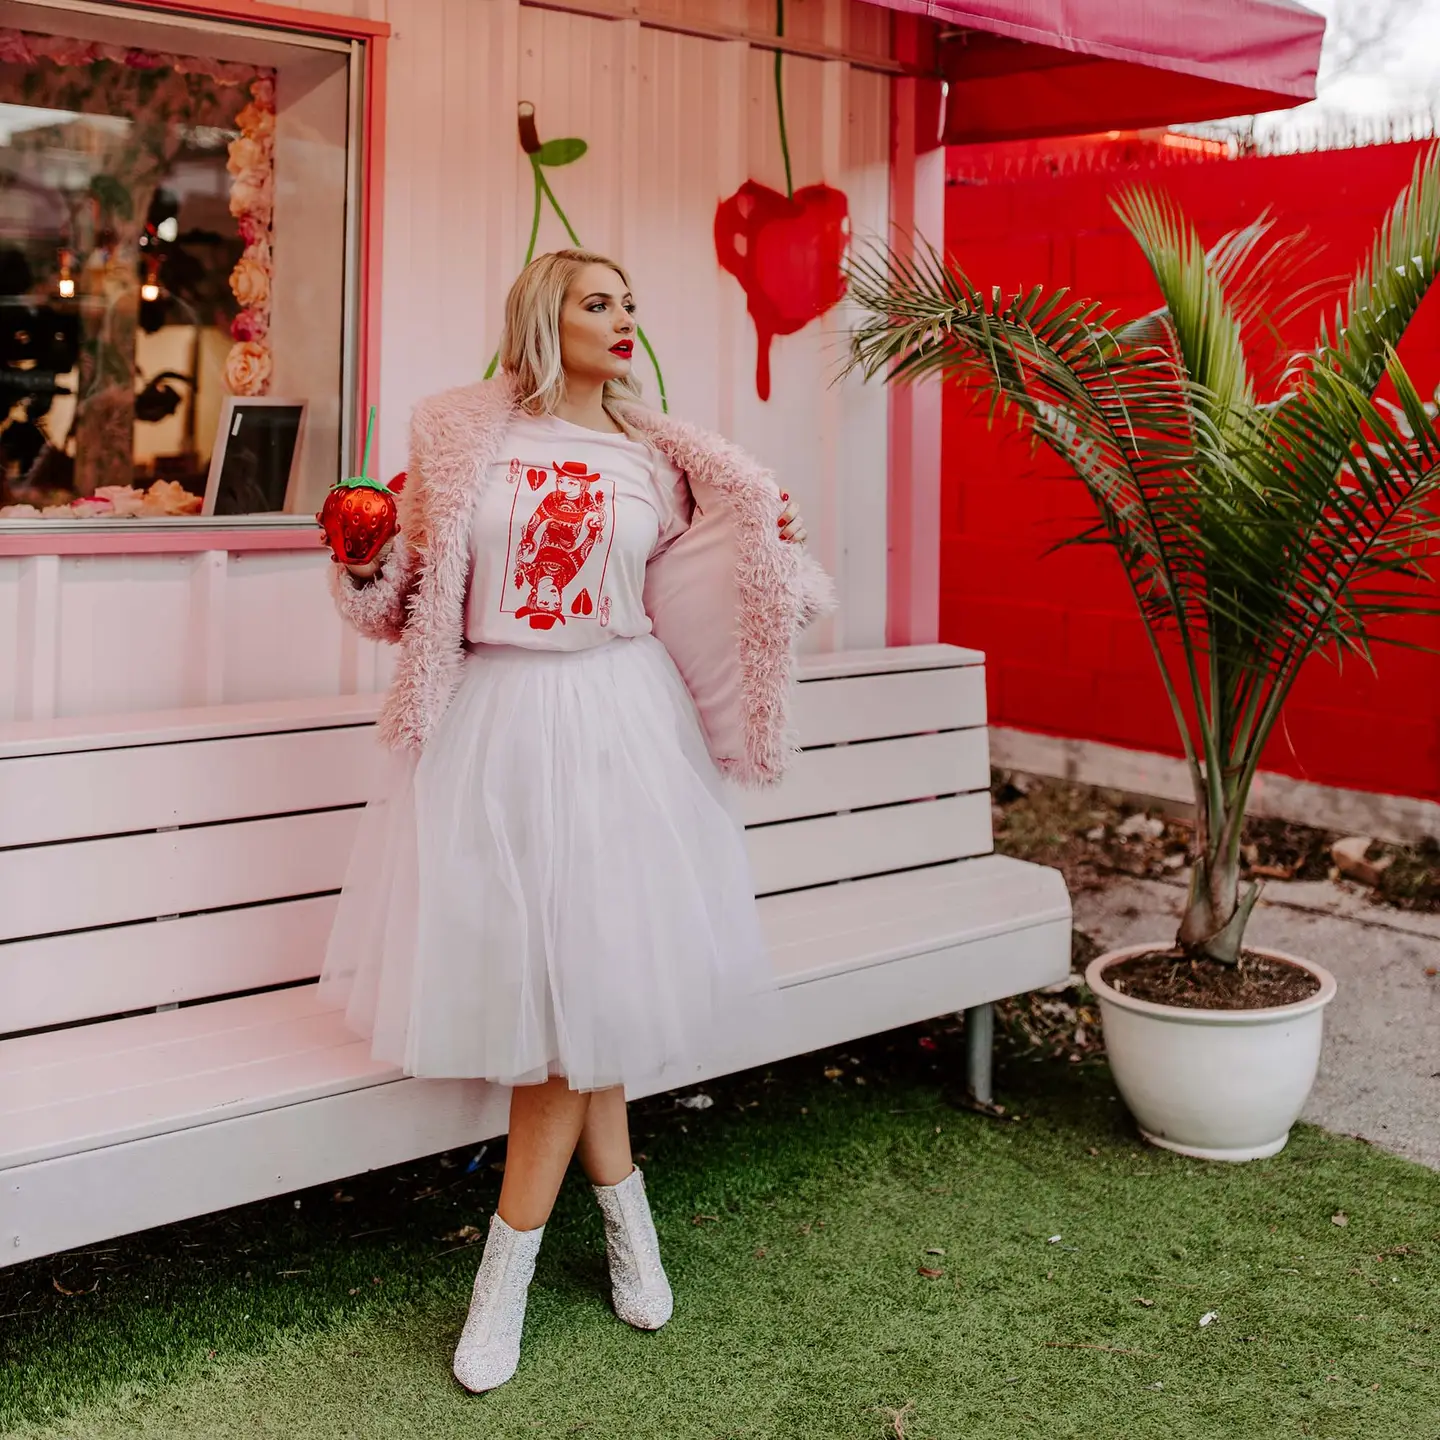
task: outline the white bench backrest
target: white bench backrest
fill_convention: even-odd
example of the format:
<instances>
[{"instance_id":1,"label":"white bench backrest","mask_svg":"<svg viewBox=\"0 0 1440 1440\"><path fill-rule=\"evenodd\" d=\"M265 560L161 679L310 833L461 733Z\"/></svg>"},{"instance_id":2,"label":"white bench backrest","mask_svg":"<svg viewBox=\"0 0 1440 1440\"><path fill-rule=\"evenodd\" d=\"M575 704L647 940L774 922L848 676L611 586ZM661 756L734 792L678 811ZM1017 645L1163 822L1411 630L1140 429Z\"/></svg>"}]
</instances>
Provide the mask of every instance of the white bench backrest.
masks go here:
<instances>
[{"instance_id":1,"label":"white bench backrest","mask_svg":"<svg viewBox=\"0 0 1440 1440\"><path fill-rule=\"evenodd\" d=\"M378 696L240 706L114 720L0 727L0 1035L312 979L317 973L375 757L372 723ZM795 719L803 750L783 785L741 800L758 893L770 894L961 859L991 850L983 656L944 645L820 656L802 661Z\"/></svg>"}]
</instances>

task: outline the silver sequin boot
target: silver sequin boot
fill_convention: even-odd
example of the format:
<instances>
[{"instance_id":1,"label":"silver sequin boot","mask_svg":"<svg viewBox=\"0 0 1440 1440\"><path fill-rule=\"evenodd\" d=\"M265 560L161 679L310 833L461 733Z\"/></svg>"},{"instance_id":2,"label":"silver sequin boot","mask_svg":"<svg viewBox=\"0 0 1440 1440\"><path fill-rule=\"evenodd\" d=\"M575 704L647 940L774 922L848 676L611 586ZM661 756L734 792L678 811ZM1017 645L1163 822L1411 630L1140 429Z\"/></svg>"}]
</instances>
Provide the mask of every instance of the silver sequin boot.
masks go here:
<instances>
[{"instance_id":1,"label":"silver sequin boot","mask_svg":"<svg viewBox=\"0 0 1440 1440\"><path fill-rule=\"evenodd\" d=\"M453 1371L460 1384L473 1393L492 1389L509 1379L517 1369L528 1290L545 1226L525 1231L514 1231L497 1213L492 1214L483 1256L475 1280L467 1319L455 1353Z\"/></svg>"},{"instance_id":2,"label":"silver sequin boot","mask_svg":"<svg viewBox=\"0 0 1440 1440\"><path fill-rule=\"evenodd\" d=\"M623 1180L612 1186L591 1185L603 1213L614 1311L623 1320L639 1329L656 1330L665 1324L673 1312L673 1296L661 1262L656 1233L646 1197L642 1173L637 1167Z\"/></svg>"}]
</instances>

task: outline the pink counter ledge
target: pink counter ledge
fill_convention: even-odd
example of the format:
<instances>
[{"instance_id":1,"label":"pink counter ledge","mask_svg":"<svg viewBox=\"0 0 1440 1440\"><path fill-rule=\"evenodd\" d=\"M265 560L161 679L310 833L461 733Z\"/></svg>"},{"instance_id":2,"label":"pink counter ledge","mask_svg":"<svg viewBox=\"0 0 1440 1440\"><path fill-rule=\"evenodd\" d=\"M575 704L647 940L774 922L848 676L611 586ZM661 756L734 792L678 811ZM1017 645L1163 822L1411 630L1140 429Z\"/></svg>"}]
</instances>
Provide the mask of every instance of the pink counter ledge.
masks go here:
<instances>
[{"instance_id":1,"label":"pink counter ledge","mask_svg":"<svg viewBox=\"0 0 1440 1440\"><path fill-rule=\"evenodd\" d=\"M278 526L205 526L189 520L177 520L172 528L161 523L126 529L124 521L100 521L92 528L70 530L47 526L40 522L14 522L10 528L0 529L0 557L172 554L223 551L233 552L322 550L323 539L315 523ZM32 535L20 527L32 523L37 527Z\"/></svg>"}]
</instances>

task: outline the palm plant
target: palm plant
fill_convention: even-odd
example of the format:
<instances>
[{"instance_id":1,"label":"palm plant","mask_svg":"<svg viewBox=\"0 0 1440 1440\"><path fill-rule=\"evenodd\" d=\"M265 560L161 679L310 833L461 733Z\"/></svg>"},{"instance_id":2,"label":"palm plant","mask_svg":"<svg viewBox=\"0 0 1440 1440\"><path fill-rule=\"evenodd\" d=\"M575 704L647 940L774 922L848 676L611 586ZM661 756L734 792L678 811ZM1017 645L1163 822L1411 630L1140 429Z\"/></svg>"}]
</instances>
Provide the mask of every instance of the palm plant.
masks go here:
<instances>
[{"instance_id":1,"label":"palm plant","mask_svg":"<svg viewBox=\"0 0 1440 1440\"><path fill-rule=\"evenodd\" d=\"M1272 292L1296 252L1294 241L1276 240L1265 217L1205 251L1193 226L1166 195L1136 187L1112 203L1147 259L1163 298L1163 308L1131 322L1064 289L985 293L929 247L911 259L884 247L851 262L851 298L862 310L849 368L901 382L937 375L978 390L1057 452L1084 484L1099 511L1095 525L1074 540L1112 546L1123 565L1170 701L1193 783L1196 817L1191 886L1176 945L1187 955L1237 965L1258 886L1242 887L1241 840L1246 804L1263 750L1302 668L1316 652L1371 660L1371 648L1394 617L1440 613L1423 590L1427 561L1440 544L1440 435L1395 349L1440 268L1440 152L1423 155L1314 349L1290 357L1273 398L1257 399L1246 348L1269 318ZM1394 400L1376 396L1384 380Z\"/></svg>"}]
</instances>

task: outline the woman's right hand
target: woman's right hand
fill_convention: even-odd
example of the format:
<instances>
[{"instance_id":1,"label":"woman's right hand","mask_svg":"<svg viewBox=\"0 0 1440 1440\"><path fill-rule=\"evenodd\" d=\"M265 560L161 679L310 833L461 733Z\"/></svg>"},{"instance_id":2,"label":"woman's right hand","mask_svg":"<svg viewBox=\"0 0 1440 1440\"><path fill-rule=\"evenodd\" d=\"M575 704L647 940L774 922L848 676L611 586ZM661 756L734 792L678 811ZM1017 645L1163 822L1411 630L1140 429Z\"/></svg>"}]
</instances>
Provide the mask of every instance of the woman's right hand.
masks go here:
<instances>
[{"instance_id":1,"label":"woman's right hand","mask_svg":"<svg viewBox=\"0 0 1440 1440\"><path fill-rule=\"evenodd\" d=\"M393 548L393 539L386 541L372 561L362 566L346 564L345 567L352 580L361 583L369 581L378 575Z\"/></svg>"},{"instance_id":2,"label":"woman's right hand","mask_svg":"<svg viewBox=\"0 0 1440 1440\"><path fill-rule=\"evenodd\" d=\"M353 582L363 584L378 575L392 550L394 542L393 537L386 541L372 561L364 565L353 565L346 563L331 549L331 562L343 566ZM330 548L329 540L322 530L320 543L328 549Z\"/></svg>"}]
</instances>

